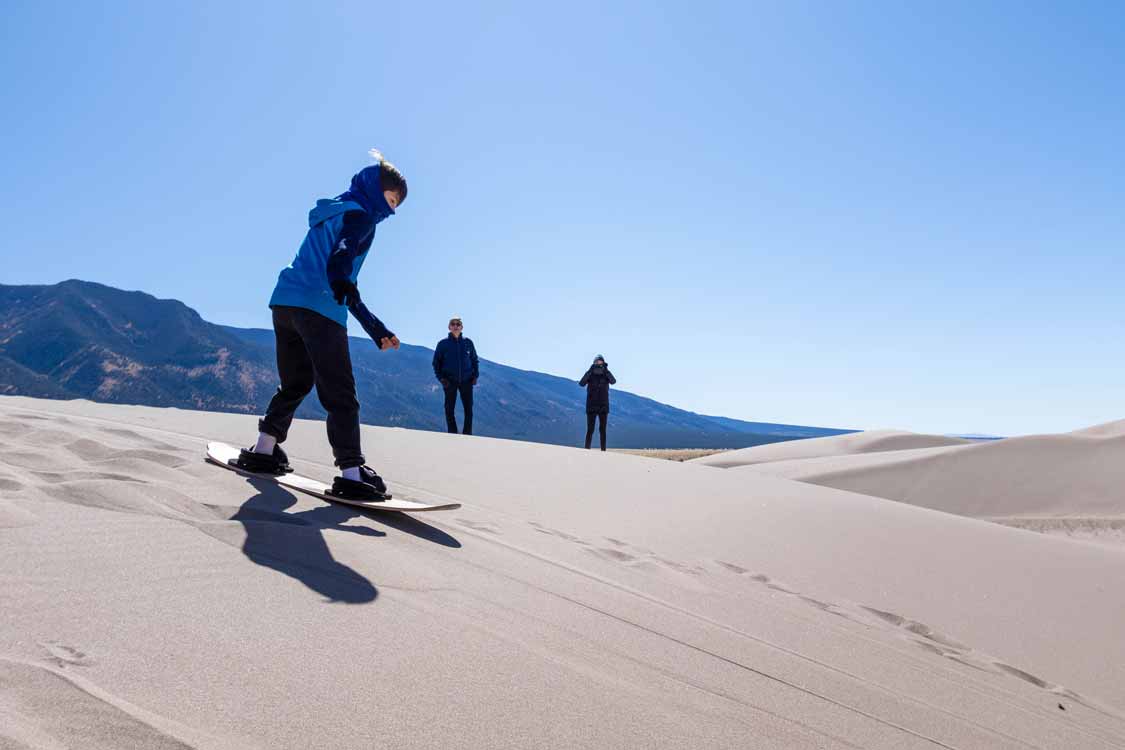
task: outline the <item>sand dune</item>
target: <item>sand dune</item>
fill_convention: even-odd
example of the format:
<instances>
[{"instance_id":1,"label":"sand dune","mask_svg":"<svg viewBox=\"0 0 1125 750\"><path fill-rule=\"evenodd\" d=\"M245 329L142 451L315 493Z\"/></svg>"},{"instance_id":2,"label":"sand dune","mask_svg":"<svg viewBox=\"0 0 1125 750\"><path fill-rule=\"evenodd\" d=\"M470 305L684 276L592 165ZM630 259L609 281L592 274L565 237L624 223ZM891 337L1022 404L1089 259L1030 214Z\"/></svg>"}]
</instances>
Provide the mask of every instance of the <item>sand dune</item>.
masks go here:
<instances>
[{"instance_id":1,"label":"sand dune","mask_svg":"<svg viewBox=\"0 0 1125 750\"><path fill-rule=\"evenodd\" d=\"M1082 435L1094 437L1112 437L1125 435L1125 420L1118 420L1075 431L1069 434L1076 435Z\"/></svg>"},{"instance_id":2,"label":"sand dune","mask_svg":"<svg viewBox=\"0 0 1125 750\"><path fill-rule=\"evenodd\" d=\"M367 455L404 498L458 500L461 510L414 519L330 505L202 463L204 441L246 442L256 429L253 417L6 397L0 408L0 747L168 747L827 748L1111 748L1125 746L1125 642L1120 637L1125 553L862 495L755 473L523 443L365 426ZM298 470L328 478L331 463L321 423L297 422L287 446Z\"/></svg>"},{"instance_id":3,"label":"sand dune","mask_svg":"<svg viewBox=\"0 0 1125 750\"><path fill-rule=\"evenodd\" d=\"M969 445L898 451L891 453L813 458L747 466L736 471L764 474L881 497L956 514L992 520L1019 527L1093 541L1125 543L1125 422L1116 422L1066 434L1029 436Z\"/></svg>"},{"instance_id":4,"label":"sand dune","mask_svg":"<svg viewBox=\"0 0 1125 750\"><path fill-rule=\"evenodd\" d=\"M953 437L921 434L895 430L873 430L862 432L769 444L719 453L694 460L693 463L721 468L730 468L764 463L830 456L861 454L940 446L970 444L969 440Z\"/></svg>"}]
</instances>

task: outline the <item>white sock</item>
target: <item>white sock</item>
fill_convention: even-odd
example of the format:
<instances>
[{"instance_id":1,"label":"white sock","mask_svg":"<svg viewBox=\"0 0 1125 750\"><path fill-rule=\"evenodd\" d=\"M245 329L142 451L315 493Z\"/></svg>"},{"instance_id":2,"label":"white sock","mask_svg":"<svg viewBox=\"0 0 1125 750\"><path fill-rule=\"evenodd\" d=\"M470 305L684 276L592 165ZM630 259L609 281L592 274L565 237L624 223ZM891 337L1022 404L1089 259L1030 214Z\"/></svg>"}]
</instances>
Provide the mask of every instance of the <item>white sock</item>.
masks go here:
<instances>
[{"instance_id":1,"label":"white sock","mask_svg":"<svg viewBox=\"0 0 1125 750\"><path fill-rule=\"evenodd\" d=\"M272 455L277 441L276 438L265 433L260 433L254 449L254 452L263 454Z\"/></svg>"},{"instance_id":2,"label":"white sock","mask_svg":"<svg viewBox=\"0 0 1125 750\"><path fill-rule=\"evenodd\" d=\"M352 467L341 470L343 478L353 481L361 481L360 471L359 467Z\"/></svg>"}]
</instances>

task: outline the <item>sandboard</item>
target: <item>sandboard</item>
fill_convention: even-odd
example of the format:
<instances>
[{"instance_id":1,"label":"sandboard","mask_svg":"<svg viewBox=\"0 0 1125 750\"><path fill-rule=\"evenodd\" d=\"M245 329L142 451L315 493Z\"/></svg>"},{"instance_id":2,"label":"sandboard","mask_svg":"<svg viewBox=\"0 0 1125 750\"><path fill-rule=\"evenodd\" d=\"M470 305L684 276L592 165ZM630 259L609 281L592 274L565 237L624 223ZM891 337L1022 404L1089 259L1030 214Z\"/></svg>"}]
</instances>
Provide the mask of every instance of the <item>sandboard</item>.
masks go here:
<instances>
[{"instance_id":1,"label":"sandboard","mask_svg":"<svg viewBox=\"0 0 1125 750\"><path fill-rule=\"evenodd\" d=\"M339 503L370 510L404 512L421 512L459 509L460 503L438 504L427 504L392 498L378 502L365 502L349 500L328 494L331 485L294 473L279 475L257 473L244 470L233 463L239 457L240 449L221 442L213 441L207 444L207 461L244 475L274 481L280 485L304 492L330 502Z\"/></svg>"}]
</instances>

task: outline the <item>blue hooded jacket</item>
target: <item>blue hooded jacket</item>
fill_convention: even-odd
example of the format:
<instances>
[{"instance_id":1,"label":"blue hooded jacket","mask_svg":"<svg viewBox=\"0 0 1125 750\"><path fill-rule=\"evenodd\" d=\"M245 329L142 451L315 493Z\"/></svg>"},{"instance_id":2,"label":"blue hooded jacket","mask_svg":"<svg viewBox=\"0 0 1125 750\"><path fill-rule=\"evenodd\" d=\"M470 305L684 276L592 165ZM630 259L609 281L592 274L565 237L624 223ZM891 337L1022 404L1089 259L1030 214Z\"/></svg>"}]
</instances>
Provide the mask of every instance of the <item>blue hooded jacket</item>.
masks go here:
<instances>
[{"instance_id":1,"label":"blue hooded jacket","mask_svg":"<svg viewBox=\"0 0 1125 750\"><path fill-rule=\"evenodd\" d=\"M372 243L376 224L395 213L386 200L380 185L381 163L362 170L353 177L349 190L334 199L320 199L309 213L309 229L292 263L280 272L269 306L289 306L310 309L346 327L348 308L336 302L331 287L332 280L347 279L354 284Z\"/></svg>"}]
</instances>

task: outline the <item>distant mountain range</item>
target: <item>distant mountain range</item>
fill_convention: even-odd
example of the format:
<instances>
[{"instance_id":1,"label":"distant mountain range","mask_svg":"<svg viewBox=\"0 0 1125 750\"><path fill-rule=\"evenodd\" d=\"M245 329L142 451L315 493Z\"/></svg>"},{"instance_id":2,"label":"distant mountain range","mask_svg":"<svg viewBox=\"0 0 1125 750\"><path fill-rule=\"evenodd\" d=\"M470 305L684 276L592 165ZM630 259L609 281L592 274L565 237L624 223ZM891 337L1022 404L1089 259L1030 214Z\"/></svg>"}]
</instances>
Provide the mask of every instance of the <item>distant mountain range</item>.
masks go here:
<instances>
[{"instance_id":1,"label":"distant mountain range","mask_svg":"<svg viewBox=\"0 0 1125 750\"><path fill-rule=\"evenodd\" d=\"M83 398L95 401L261 414L277 386L272 330L235 328L209 323L181 302L77 280L46 286L0 286L0 394L66 399ZM585 432L584 392L573 380L481 360L473 429L480 435L559 444L580 444ZM736 448L786 440L841 434L846 430L751 422L695 414L614 388L609 434L611 447L656 448ZM368 339L351 338L351 351L364 423L444 431L441 389L432 376L432 349L404 344L398 353L380 353ZM318 418L325 415L314 393L301 406L299 417Z\"/></svg>"}]
</instances>

